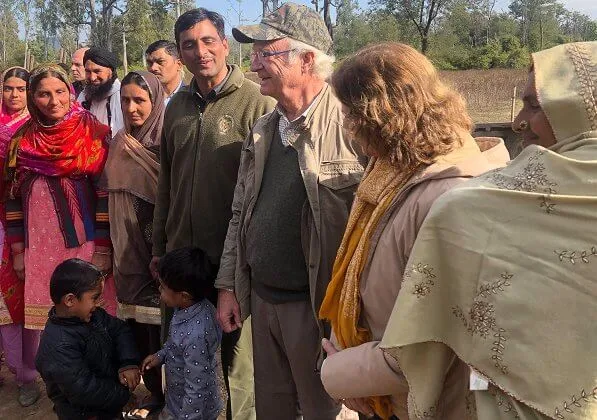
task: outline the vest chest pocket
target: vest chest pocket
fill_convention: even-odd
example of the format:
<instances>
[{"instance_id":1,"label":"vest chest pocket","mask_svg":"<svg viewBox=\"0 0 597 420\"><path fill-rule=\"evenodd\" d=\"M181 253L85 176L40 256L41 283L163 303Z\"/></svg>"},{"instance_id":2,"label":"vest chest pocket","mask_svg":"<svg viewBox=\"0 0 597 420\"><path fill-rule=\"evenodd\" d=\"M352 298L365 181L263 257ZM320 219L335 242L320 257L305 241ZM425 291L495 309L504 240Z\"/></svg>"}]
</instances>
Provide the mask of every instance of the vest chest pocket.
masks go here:
<instances>
[{"instance_id":1,"label":"vest chest pocket","mask_svg":"<svg viewBox=\"0 0 597 420\"><path fill-rule=\"evenodd\" d=\"M362 177L364 170L363 164L357 160L338 160L336 161L330 161L320 163L319 178L318 180L321 185L334 190L339 190L353 186L359 183Z\"/></svg>"}]
</instances>

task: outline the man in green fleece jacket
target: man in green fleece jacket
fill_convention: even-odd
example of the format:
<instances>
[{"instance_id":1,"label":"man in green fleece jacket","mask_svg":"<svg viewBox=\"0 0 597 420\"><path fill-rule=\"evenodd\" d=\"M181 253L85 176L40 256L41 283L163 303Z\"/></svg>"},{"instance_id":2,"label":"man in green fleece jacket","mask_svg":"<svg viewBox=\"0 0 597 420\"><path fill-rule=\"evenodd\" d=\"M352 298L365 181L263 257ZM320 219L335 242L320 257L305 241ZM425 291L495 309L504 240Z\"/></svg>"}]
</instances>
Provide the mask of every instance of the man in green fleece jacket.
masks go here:
<instances>
[{"instance_id":1,"label":"man in green fleece jacket","mask_svg":"<svg viewBox=\"0 0 597 420\"><path fill-rule=\"evenodd\" d=\"M217 273L229 222L232 215L231 207L236 183L242 144L257 119L273 109L276 101L260 94L258 85L245 78L240 68L226 64L229 48L224 32L224 20L219 14L198 7L180 16L175 24L175 36L181 59L194 77L187 90L178 92L171 100L165 114L160 152L161 167L154 213L152 262L150 267L155 276L160 257L171 250L187 246L197 246L208 254L212 267L214 280ZM230 376L230 389L239 390L238 398L234 393L230 397L233 407L242 406L244 401L252 402L252 383L252 364L250 369L244 369L238 381ZM239 338L238 334L224 334L222 345L222 362L225 380L232 363L235 345ZM234 418L254 418L254 410L247 416L235 413ZM229 403L228 418L232 415Z\"/></svg>"}]
</instances>

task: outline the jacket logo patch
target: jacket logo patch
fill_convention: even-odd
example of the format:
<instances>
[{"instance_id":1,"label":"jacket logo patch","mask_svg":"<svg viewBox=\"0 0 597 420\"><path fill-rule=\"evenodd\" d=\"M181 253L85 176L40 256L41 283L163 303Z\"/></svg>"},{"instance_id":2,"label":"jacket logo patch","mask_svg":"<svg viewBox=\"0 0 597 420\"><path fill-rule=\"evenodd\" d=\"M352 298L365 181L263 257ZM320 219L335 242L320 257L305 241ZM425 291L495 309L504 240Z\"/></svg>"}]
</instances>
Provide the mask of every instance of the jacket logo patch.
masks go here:
<instances>
[{"instance_id":1,"label":"jacket logo patch","mask_svg":"<svg viewBox=\"0 0 597 420\"><path fill-rule=\"evenodd\" d=\"M228 115L224 115L219 119L217 124L219 132L222 135L226 135L232 128L234 124L234 120L232 116Z\"/></svg>"}]
</instances>

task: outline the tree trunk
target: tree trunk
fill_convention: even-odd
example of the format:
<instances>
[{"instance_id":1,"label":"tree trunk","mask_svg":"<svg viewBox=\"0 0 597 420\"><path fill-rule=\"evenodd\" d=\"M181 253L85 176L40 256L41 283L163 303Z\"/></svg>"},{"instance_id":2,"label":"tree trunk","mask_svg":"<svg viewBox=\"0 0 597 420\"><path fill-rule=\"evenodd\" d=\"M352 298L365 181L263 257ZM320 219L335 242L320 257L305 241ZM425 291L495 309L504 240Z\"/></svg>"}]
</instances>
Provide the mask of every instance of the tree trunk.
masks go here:
<instances>
[{"instance_id":1,"label":"tree trunk","mask_svg":"<svg viewBox=\"0 0 597 420\"><path fill-rule=\"evenodd\" d=\"M331 38L333 39L333 25L331 19L331 15L330 11L331 7L331 0L324 0L323 11L324 17L324 21L325 23Z\"/></svg>"},{"instance_id":2,"label":"tree trunk","mask_svg":"<svg viewBox=\"0 0 597 420\"><path fill-rule=\"evenodd\" d=\"M110 51L112 51L112 47L113 29L112 25L113 11L112 7L111 7L106 11L104 21L106 33L106 48Z\"/></svg>"},{"instance_id":3,"label":"tree trunk","mask_svg":"<svg viewBox=\"0 0 597 420\"><path fill-rule=\"evenodd\" d=\"M3 67L6 67L6 30L7 30L6 26L7 26L6 20L6 16L4 13L3 20L3 48L2 52L3 62Z\"/></svg>"},{"instance_id":4,"label":"tree trunk","mask_svg":"<svg viewBox=\"0 0 597 420\"><path fill-rule=\"evenodd\" d=\"M427 34L423 35L421 35L421 53L424 55L426 55L428 50L429 42Z\"/></svg>"},{"instance_id":5,"label":"tree trunk","mask_svg":"<svg viewBox=\"0 0 597 420\"><path fill-rule=\"evenodd\" d=\"M124 75L128 74L128 66L127 49L126 32L123 28L122 36L123 48L123 59Z\"/></svg>"},{"instance_id":6,"label":"tree trunk","mask_svg":"<svg viewBox=\"0 0 597 420\"><path fill-rule=\"evenodd\" d=\"M97 44L98 38L98 26L97 17L95 9L95 4L94 0L90 0L88 1L89 5L90 27L90 29L91 39L93 43Z\"/></svg>"}]
</instances>

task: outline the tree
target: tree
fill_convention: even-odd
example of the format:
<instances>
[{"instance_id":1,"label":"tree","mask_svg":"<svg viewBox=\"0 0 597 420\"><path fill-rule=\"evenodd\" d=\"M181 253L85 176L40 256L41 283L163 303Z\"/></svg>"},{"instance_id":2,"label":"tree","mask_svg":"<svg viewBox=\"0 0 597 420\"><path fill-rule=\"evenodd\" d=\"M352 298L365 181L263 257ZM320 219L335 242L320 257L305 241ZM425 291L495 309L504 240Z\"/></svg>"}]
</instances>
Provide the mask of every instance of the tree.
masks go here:
<instances>
[{"instance_id":1,"label":"tree","mask_svg":"<svg viewBox=\"0 0 597 420\"><path fill-rule=\"evenodd\" d=\"M112 51L113 43L114 27L113 18L119 13L124 13L122 0L52 0L47 2L54 7L61 24L78 28L81 26L85 26L89 27L89 38L90 44L106 48Z\"/></svg>"},{"instance_id":2,"label":"tree","mask_svg":"<svg viewBox=\"0 0 597 420\"><path fill-rule=\"evenodd\" d=\"M330 0L323 0L323 17L325 24L332 39L334 38L333 23L332 25L331 14L331 8L333 4Z\"/></svg>"},{"instance_id":3,"label":"tree","mask_svg":"<svg viewBox=\"0 0 597 420\"><path fill-rule=\"evenodd\" d=\"M33 11L32 4L32 0L23 0L19 8L20 13L23 19L25 52L24 57L23 63L23 67L28 67L27 58L28 60L29 43L31 34L32 16Z\"/></svg>"},{"instance_id":4,"label":"tree","mask_svg":"<svg viewBox=\"0 0 597 420\"><path fill-rule=\"evenodd\" d=\"M48 56L51 48L50 42L56 39L58 30L60 26L60 20L57 14L57 9L50 4L50 0L35 0L35 6L37 13L37 19L38 23L37 30L37 37L39 42L43 45L42 49L42 53L44 61L48 61Z\"/></svg>"},{"instance_id":5,"label":"tree","mask_svg":"<svg viewBox=\"0 0 597 420\"><path fill-rule=\"evenodd\" d=\"M560 29L566 42L585 41L590 41L597 40L597 22L592 20L589 16L575 11L565 11L560 25Z\"/></svg>"},{"instance_id":6,"label":"tree","mask_svg":"<svg viewBox=\"0 0 597 420\"><path fill-rule=\"evenodd\" d=\"M22 43L19 39L19 32L18 23L15 14L16 9L14 3L7 0L2 0L0 3L1 10L0 15L0 22L2 34L2 50L1 54L2 64L2 68L6 69L11 66L22 63L23 59L16 56L20 54L19 50L23 47Z\"/></svg>"},{"instance_id":7,"label":"tree","mask_svg":"<svg viewBox=\"0 0 597 420\"><path fill-rule=\"evenodd\" d=\"M452 0L372 0L372 5L395 16L397 20L402 20L405 18L413 24L419 36L420 45L420 49L423 54L427 54L429 47L429 39L432 27L435 21L446 9L450 4Z\"/></svg>"},{"instance_id":8,"label":"tree","mask_svg":"<svg viewBox=\"0 0 597 420\"><path fill-rule=\"evenodd\" d=\"M513 0L509 7L512 15L519 21L520 27L520 39L523 45L528 47L532 51L540 50L556 44L559 33L559 22L566 9L560 4L551 0Z\"/></svg>"},{"instance_id":9,"label":"tree","mask_svg":"<svg viewBox=\"0 0 597 420\"><path fill-rule=\"evenodd\" d=\"M262 6L262 17L266 16L275 10L279 7L279 0L261 0Z\"/></svg>"}]
</instances>

